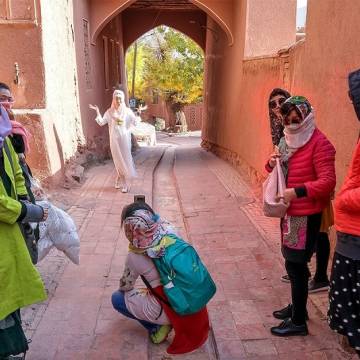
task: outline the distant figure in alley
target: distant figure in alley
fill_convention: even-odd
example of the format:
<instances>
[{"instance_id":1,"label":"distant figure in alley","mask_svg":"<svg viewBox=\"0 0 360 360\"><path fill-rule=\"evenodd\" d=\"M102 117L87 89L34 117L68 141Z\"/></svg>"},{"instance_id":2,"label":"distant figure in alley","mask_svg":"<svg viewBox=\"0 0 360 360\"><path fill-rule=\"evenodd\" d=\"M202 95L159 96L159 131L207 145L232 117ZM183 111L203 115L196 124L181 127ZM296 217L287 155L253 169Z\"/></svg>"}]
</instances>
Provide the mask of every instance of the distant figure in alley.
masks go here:
<instances>
[{"instance_id":1,"label":"distant figure in alley","mask_svg":"<svg viewBox=\"0 0 360 360\"><path fill-rule=\"evenodd\" d=\"M101 127L108 123L110 138L110 147L113 160L117 173L117 177L115 183L115 188L120 189L121 187L123 193L129 192L130 182L136 176L136 172L131 150L131 135L130 128L136 124L136 117L133 113L130 108L126 106L124 92L120 90L115 90L113 94L113 98L111 106L102 117L97 105L89 105L90 108L96 111L97 115L96 120Z\"/></svg>"}]
</instances>

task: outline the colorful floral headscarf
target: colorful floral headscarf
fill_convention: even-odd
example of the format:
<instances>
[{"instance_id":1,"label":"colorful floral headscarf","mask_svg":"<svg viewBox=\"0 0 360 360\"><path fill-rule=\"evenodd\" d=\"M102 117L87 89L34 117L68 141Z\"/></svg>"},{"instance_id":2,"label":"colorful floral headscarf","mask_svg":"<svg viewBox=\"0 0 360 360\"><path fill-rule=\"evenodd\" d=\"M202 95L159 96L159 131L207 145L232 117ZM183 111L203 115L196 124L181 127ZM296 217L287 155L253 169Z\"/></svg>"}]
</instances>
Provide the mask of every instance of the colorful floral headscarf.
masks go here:
<instances>
[{"instance_id":1,"label":"colorful floral headscarf","mask_svg":"<svg viewBox=\"0 0 360 360\"><path fill-rule=\"evenodd\" d=\"M271 133L273 145L278 145L280 141L280 139L284 136L283 131L284 131L284 127L282 121L282 116L278 117L270 107L270 103L275 96L282 96L286 99L287 99L291 96L290 93L283 89L278 88L274 88L269 97L269 114Z\"/></svg>"},{"instance_id":2,"label":"colorful floral headscarf","mask_svg":"<svg viewBox=\"0 0 360 360\"><path fill-rule=\"evenodd\" d=\"M304 121L312 111L312 107L309 101L303 96L292 96L285 101L281 108L281 111L284 117L285 117L289 114L291 110L295 109L302 119Z\"/></svg>"},{"instance_id":3,"label":"colorful floral headscarf","mask_svg":"<svg viewBox=\"0 0 360 360\"><path fill-rule=\"evenodd\" d=\"M158 258L164 255L165 248L167 244L162 242L163 238L167 235L176 234L171 224L161 219L158 215L153 215L149 210L138 210L124 220L124 227L125 233L132 246L146 254L152 258Z\"/></svg>"}]
</instances>

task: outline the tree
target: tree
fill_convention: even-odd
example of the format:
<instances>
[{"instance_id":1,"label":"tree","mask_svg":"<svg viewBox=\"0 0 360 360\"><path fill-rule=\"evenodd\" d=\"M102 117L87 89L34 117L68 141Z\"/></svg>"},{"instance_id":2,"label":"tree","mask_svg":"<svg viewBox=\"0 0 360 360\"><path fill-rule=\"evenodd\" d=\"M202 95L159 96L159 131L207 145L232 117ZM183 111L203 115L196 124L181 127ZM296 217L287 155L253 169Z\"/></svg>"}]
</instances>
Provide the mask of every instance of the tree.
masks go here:
<instances>
[{"instance_id":1,"label":"tree","mask_svg":"<svg viewBox=\"0 0 360 360\"><path fill-rule=\"evenodd\" d=\"M137 48L136 66L135 79L135 97L139 98L143 98L143 90L145 86L143 74L144 72L144 68L146 48L141 42L139 42ZM135 48L133 44L129 49L126 55L126 69L128 85L128 89L131 89L132 85L133 70L134 60L134 50Z\"/></svg>"},{"instance_id":2,"label":"tree","mask_svg":"<svg viewBox=\"0 0 360 360\"><path fill-rule=\"evenodd\" d=\"M140 97L145 97L145 91L149 89L157 91L168 103L170 103L174 113L182 112L183 107L187 104L192 104L202 101L204 64L204 57L202 49L192 40L183 34L168 27L161 26L156 28L138 40L138 49L135 80L136 88L135 94ZM126 63L127 67L129 84L131 84L132 76L134 46L131 46L127 55ZM184 114L177 114L177 117L184 118Z\"/></svg>"}]
</instances>

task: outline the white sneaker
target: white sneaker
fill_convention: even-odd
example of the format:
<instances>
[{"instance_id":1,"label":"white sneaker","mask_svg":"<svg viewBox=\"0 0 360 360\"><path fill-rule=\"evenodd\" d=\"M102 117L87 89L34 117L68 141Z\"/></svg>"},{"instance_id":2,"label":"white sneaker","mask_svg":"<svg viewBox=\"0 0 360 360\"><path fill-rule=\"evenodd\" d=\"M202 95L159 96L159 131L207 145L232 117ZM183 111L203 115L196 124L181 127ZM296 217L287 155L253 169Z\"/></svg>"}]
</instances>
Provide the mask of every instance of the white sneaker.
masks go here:
<instances>
[{"instance_id":1,"label":"white sneaker","mask_svg":"<svg viewBox=\"0 0 360 360\"><path fill-rule=\"evenodd\" d=\"M127 193L128 191L128 189L125 185L121 190L122 193Z\"/></svg>"}]
</instances>

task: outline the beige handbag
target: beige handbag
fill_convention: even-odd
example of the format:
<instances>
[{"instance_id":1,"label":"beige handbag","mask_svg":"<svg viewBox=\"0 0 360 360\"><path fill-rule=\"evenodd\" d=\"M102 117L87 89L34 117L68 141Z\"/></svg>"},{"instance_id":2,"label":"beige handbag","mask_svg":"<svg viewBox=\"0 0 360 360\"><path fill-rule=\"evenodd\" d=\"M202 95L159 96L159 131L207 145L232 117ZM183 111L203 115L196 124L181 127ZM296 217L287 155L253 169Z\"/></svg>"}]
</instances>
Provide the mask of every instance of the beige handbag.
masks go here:
<instances>
[{"instance_id":1,"label":"beige handbag","mask_svg":"<svg viewBox=\"0 0 360 360\"><path fill-rule=\"evenodd\" d=\"M284 191L286 187L284 175L280 163L280 161L277 157L276 161L276 165L273 170L269 175L263 185L263 209L264 215L268 217L283 218L285 215L288 208L289 204L284 202Z\"/></svg>"}]
</instances>

